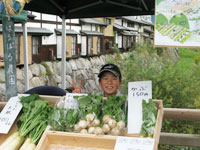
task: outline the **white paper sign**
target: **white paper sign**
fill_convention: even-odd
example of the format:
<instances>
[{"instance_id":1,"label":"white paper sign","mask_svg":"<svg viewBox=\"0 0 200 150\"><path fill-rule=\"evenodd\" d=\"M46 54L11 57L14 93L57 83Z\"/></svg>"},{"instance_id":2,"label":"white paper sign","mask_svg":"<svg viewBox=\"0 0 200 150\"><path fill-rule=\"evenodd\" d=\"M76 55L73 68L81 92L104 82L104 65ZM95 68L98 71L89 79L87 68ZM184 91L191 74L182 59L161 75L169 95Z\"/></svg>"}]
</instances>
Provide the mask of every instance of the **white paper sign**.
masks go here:
<instances>
[{"instance_id":1,"label":"white paper sign","mask_svg":"<svg viewBox=\"0 0 200 150\"><path fill-rule=\"evenodd\" d=\"M9 131L11 127L18 115L22 108L22 103L21 105L20 100L18 96L14 97L11 97L5 106L0 114L0 133L7 134Z\"/></svg>"},{"instance_id":2,"label":"white paper sign","mask_svg":"<svg viewBox=\"0 0 200 150\"><path fill-rule=\"evenodd\" d=\"M118 136L116 142L115 146L115 150L153 150L154 146L155 140L151 138L144 138L128 137Z\"/></svg>"},{"instance_id":3,"label":"white paper sign","mask_svg":"<svg viewBox=\"0 0 200 150\"><path fill-rule=\"evenodd\" d=\"M74 99L74 96L79 96L86 95L88 94L76 93L66 93L65 101L64 104L64 108L71 109L78 109L78 103L76 99Z\"/></svg>"},{"instance_id":4,"label":"white paper sign","mask_svg":"<svg viewBox=\"0 0 200 150\"><path fill-rule=\"evenodd\" d=\"M152 81L139 81L137 82L129 82L128 85L128 133L131 134L139 134L141 129L142 123L142 101L143 99L147 101L152 98Z\"/></svg>"}]
</instances>

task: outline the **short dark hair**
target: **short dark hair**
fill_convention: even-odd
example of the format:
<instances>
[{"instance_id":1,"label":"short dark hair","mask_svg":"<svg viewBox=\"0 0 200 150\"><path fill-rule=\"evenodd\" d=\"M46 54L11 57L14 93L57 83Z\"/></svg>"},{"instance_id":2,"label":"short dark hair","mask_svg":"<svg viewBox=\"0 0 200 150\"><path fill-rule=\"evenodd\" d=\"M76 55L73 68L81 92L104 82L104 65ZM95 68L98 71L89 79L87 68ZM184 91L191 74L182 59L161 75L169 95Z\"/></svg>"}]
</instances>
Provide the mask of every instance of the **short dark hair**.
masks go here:
<instances>
[{"instance_id":1,"label":"short dark hair","mask_svg":"<svg viewBox=\"0 0 200 150\"><path fill-rule=\"evenodd\" d=\"M103 66L102 67L100 70L99 75L98 73L99 80L99 82L102 76L105 72L110 72L116 76L119 77L119 78L121 82L121 78L122 78L120 70L118 66L113 64L106 64Z\"/></svg>"}]
</instances>

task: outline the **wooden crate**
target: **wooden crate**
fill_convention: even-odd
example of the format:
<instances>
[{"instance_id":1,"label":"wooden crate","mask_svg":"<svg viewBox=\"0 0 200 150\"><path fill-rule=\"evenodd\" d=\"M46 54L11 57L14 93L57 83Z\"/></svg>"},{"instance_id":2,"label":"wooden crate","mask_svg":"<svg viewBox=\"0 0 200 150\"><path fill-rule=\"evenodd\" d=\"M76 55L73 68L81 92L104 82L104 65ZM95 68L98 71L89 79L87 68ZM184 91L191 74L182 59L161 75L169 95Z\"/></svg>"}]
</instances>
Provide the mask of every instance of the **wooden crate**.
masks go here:
<instances>
[{"instance_id":1,"label":"wooden crate","mask_svg":"<svg viewBox=\"0 0 200 150\"><path fill-rule=\"evenodd\" d=\"M105 135L82 134L80 133L62 132L58 131L51 131L48 127L42 137L37 146L37 150L46 150L50 149L51 146L55 145L59 146L60 145L74 147L76 147L93 148L93 150L114 150L115 143L117 138L117 136ZM157 119L154 132L153 139L155 139L155 141L154 150L158 150L158 146L159 142L161 128L162 124L163 112L163 105L161 100L154 100L158 105L158 110ZM139 137L139 135L135 134L130 134L132 135L126 134L126 136L137 137Z\"/></svg>"},{"instance_id":2,"label":"wooden crate","mask_svg":"<svg viewBox=\"0 0 200 150\"><path fill-rule=\"evenodd\" d=\"M18 130L18 128L16 122L18 121L15 121L15 122L12 126L8 134L0 134L0 146L7 138L8 137L13 133ZM49 100L49 104L53 105L56 104L57 101L61 98L63 97L57 96L46 96L40 95L41 98L44 98ZM0 113L6 104L6 102L0 102Z\"/></svg>"},{"instance_id":3,"label":"wooden crate","mask_svg":"<svg viewBox=\"0 0 200 150\"><path fill-rule=\"evenodd\" d=\"M115 143L117 138L117 136L105 135L101 135L85 134L68 132L52 131L51 131L49 127L45 130L45 131L40 140L36 148L36 150L48 150L51 146L55 145L59 145L76 147L80 147L91 148L94 150L114 150ZM157 119L154 132L153 139L155 139L155 141L154 150L158 150L158 146L160 137L160 133L162 125L163 113L163 105L161 100L153 100L157 103L158 107L158 110ZM17 128L16 124L14 124L10 131L8 135L4 135L0 134L0 144L12 133L17 130ZM42 97L49 100L49 103L54 105L61 97L47 96L40 96ZM126 134L126 136L137 137L140 135L134 134ZM5 103L0 103L0 112L3 107L4 107Z\"/></svg>"}]
</instances>

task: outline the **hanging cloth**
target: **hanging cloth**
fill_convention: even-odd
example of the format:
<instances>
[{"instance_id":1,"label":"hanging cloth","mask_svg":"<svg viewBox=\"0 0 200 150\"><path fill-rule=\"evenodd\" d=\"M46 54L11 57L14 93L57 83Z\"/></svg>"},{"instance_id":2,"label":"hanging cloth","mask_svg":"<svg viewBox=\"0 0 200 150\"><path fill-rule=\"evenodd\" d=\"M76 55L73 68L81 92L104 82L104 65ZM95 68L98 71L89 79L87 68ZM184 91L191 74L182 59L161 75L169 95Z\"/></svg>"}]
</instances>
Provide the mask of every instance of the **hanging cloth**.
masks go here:
<instances>
[{"instance_id":1,"label":"hanging cloth","mask_svg":"<svg viewBox=\"0 0 200 150\"><path fill-rule=\"evenodd\" d=\"M3 9L1 9L3 14L5 14L9 17L13 16L21 12L23 9L25 5L25 3L29 3L31 1L29 0L3 0L3 3L1 7Z\"/></svg>"}]
</instances>

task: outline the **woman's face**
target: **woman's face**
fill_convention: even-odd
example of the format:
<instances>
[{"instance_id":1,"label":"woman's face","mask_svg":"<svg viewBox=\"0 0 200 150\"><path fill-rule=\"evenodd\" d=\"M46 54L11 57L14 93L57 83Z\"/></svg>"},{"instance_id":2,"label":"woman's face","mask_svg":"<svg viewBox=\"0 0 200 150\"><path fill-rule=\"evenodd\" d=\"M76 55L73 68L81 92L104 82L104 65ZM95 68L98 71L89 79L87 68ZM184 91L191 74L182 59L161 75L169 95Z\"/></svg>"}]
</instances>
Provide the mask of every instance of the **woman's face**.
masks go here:
<instances>
[{"instance_id":1,"label":"woman's face","mask_svg":"<svg viewBox=\"0 0 200 150\"><path fill-rule=\"evenodd\" d=\"M104 72L99 82L99 84L104 92L104 96L107 97L111 95L116 94L118 89L121 84L121 82L118 76L117 78L113 73L109 72L105 72L105 74Z\"/></svg>"}]
</instances>

